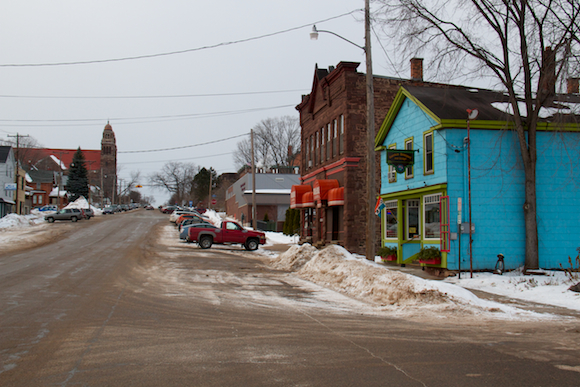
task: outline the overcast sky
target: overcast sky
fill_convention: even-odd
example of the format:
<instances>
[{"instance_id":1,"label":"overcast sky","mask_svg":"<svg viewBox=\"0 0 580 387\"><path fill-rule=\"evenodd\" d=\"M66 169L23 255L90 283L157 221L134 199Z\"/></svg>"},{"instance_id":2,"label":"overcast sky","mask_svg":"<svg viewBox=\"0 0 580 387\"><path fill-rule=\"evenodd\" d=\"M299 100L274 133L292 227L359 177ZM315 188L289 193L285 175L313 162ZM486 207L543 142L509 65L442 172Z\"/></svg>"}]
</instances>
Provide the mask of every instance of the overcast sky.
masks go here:
<instances>
[{"instance_id":1,"label":"overcast sky","mask_svg":"<svg viewBox=\"0 0 580 387\"><path fill-rule=\"evenodd\" d=\"M232 0L210 1L189 0L137 1L28 0L4 2L0 18L0 140L17 133L34 137L44 147L63 148L99 149L104 126L109 119L117 138L120 178L127 178L132 171L140 170L146 185L146 176L159 170L168 161L192 162L202 167L213 167L219 174L236 170L232 154L241 138L225 139L243 135L262 119L287 115L298 117L295 107L310 90L316 64L324 68L342 61L362 62L358 71L365 72L363 51L331 35L321 33L318 41L310 41L309 33L314 23L321 29L330 30L364 46L363 0ZM373 45L374 74L409 77L408 68L395 72L381 46L375 41ZM163 203L168 197L167 193L144 188L143 195L155 195L157 204ZM189 52L130 60L100 62L104 60L169 53L184 50ZM42 66L20 66L87 61L97 63ZM134 151L147 151L192 145L183 149L154 152L124 153ZM223 44L252 38L257 38L246 42ZM389 55L389 45L382 41Z\"/></svg>"}]
</instances>

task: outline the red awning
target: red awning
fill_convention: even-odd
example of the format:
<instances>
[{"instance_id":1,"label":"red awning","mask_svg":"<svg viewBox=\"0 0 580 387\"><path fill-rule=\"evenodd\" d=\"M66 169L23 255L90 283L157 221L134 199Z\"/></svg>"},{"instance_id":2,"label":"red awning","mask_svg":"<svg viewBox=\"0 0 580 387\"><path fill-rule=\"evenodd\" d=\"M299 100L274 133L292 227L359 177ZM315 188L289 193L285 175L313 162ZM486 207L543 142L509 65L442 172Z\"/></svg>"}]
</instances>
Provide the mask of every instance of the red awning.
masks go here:
<instances>
[{"instance_id":1,"label":"red awning","mask_svg":"<svg viewBox=\"0 0 580 387\"><path fill-rule=\"evenodd\" d=\"M298 208L311 207L304 205L304 195L310 193L310 196L312 196L312 187L309 185L293 185L291 188L290 204L290 208L294 209Z\"/></svg>"},{"instance_id":2,"label":"red awning","mask_svg":"<svg viewBox=\"0 0 580 387\"><path fill-rule=\"evenodd\" d=\"M303 204L303 208L313 208L314 206L313 192L311 191L305 193L302 198Z\"/></svg>"},{"instance_id":3,"label":"red awning","mask_svg":"<svg viewBox=\"0 0 580 387\"><path fill-rule=\"evenodd\" d=\"M344 187L340 187L338 188L334 188L329 190L328 195L328 206L343 206L344 204Z\"/></svg>"},{"instance_id":4,"label":"red awning","mask_svg":"<svg viewBox=\"0 0 580 387\"><path fill-rule=\"evenodd\" d=\"M339 182L335 179L329 179L325 180L315 180L313 187L313 192L314 200L317 204L317 207L322 207L322 200L328 200L328 193L331 189L335 188L339 188Z\"/></svg>"}]
</instances>

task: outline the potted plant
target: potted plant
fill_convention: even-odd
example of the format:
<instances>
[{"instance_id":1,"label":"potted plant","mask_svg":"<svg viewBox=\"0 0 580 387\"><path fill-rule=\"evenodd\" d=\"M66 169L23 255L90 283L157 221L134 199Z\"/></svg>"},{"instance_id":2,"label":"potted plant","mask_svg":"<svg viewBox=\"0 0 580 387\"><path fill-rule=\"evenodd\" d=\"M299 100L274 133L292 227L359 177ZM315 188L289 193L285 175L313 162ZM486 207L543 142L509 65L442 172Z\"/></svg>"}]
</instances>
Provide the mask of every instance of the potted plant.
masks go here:
<instances>
[{"instance_id":1,"label":"potted plant","mask_svg":"<svg viewBox=\"0 0 580 387\"><path fill-rule=\"evenodd\" d=\"M428 247L422 247L418 255L419 262L425 264L432 264L436 265L441 263L441 254L440 249L434 246Z\"/></svg>"},{"instance_id":2,"label":"potted plant","mask_svg":"<svg viewBox=\"0 0 580 387\"><path fill-rule=\"evenodd\" d=\"M398 248L395 246L384 246L380 248L379 248L377 252L377 254L381 257L383 261L396 261L397 259L397 254Z\"/></svg>"}]
</instances>

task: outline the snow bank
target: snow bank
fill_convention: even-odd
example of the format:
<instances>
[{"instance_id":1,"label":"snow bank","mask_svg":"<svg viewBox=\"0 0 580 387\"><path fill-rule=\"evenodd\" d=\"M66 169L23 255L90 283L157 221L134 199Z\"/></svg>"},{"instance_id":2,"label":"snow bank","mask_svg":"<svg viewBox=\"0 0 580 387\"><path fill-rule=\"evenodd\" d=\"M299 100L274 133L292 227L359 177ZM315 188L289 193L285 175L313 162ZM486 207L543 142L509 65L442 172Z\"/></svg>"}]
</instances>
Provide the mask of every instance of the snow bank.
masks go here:
<instances>
[{"instance_id":1,"label":"snow bank","mask_svg":"<svg viewBox=\"0 0 580 387\"><path fill-rule=\"evenodd\" d=\"M40 224L44 222L44 216L41 214L19 215L12 213L0 218L0 229L18 228L22 228L34 226Z\"/></svg>"},{"instance_id":2,"label":"snow bank","mask_svg":"<svg viewBox=\"0 0 580 387\"><path fill-rule=\"evenodd\" d=\"M212 224L219 227L221 224L222 220L222 216L219 214L214 210L207 209L204 214L201 214L204 216L208 218L209 218L211 224Z\"/></svg>"},{"instance_id":3,"label":"snow bank","mask_svg":"<svg viewBox=\"0 0 580 387\"><path fill-rule=\"evenodd\" d=\"M494 302L480 299L468 290L458 286L440 281L429 281L402 272L390 270L382 265L351 254L341 246L330 245L321 251L308 244L300 246L294 245L285 252L271 259L270 263L274 268L294 272L303 278L331 289L386 309L403 313L410 308L414 310L418 307L440 311L459 311L471 314L491 314L496 318L508 319L535 316L539 315Z\"/></svg>"},{"instance_id":4,"label":"snow bank","mask_svg":"<svg viewBox=\"0 0 580 387\"><path fill-rule=\"evenodd\" d=\"M517 270L500 275L495 275L491 273L474 273L473 278L467 273L462 274L461 280L456 277L446 279L445 282L458 285L470 289L480 290L508 297L551 305L564 307L576 310L580 310L580 293L569 291L568 288L572 285L580 282L580 273L574 273L577 279L572 279L567 276L565 272L553 271L549 271L539 272L543 275L523 275L522 270Z\"/></svg>"},{"instance_id":5,"label":"snow bank","mask_svg":"<svg viewBox=\"0 0 580 387\"><path fill-rule=\"evenodd\" d=\"M87 200L82 196L75 200L75 201L68 204L63 208L68 208L85 209L90 207L93 211L95 215L102 215L102 210L89 204Z\"/></svg>"},{"instance_id":6,"label":"snow bank","mask_svg":"<svg viewBox=\"0 0 580 387\"><path fill-rule=\"evenodd\" d=\"M266 246L269 246L277 244L291 245L297 243L299 238L298 236L292 236L284 235L283 233L273 232L265 232L266 236Z\"/></svg>"}]
</instances>

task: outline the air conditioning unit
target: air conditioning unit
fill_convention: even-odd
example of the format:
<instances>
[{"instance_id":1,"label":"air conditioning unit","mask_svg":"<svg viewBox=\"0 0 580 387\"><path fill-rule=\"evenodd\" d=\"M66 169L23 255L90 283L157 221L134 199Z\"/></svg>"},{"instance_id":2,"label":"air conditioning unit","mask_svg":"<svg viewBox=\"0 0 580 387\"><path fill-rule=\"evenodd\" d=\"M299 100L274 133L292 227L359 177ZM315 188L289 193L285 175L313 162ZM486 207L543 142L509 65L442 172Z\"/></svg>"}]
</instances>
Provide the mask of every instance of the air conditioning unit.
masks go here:
<instances>
[{"instance_id":1,"label":"air conditioning unit","mask_svg":"<svg viewBox=\"0 0 580 387\"><path fill-rule=\"evenodd\" d=\"M309 160L308 163L308 168L311 168L312 166L312 160Z\"/></svg>"}]
</instances>

